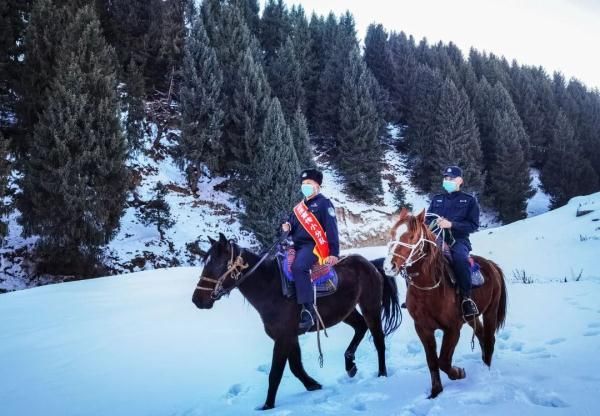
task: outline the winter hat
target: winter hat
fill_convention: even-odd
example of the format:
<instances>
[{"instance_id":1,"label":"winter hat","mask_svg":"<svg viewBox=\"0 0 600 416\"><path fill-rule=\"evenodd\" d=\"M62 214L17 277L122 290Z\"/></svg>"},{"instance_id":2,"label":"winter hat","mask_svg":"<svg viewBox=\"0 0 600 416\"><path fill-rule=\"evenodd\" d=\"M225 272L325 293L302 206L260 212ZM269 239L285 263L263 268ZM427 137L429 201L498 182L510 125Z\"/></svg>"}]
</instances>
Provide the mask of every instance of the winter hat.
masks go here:
<instances>
[{"instance_id":1,"label":"winter hat","mask_svg":"<svg viewBox=\"0 0 600 416\"><path fill-rule=\"evenodd\" d=\"M312 180L316 182L320 185L322 184L323 178L323 174L319 170L313 169L305 169L301 174L301 181L308 179Z\"/></svg>"}]
</instances>

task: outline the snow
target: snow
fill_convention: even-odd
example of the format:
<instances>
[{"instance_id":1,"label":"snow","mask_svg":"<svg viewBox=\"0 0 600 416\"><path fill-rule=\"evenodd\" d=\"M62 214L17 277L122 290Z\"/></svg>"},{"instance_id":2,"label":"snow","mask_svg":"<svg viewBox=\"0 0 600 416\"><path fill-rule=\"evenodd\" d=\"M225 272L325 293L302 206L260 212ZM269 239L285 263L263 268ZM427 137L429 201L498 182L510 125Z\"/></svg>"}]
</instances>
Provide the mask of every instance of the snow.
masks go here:
<instances>
[{"instance_id":1,"label":"snow","mask_svg":"<svg viewBox=\"0 0 600 416\"><path fill-rule=\"evenodd\" d=\"M264 333L259 316L236 290L209 310L199 310L190 302L201 268L177 267L40 287L0 295L0 400L3 416L50 415L247 415L265 401L272 343ZM509 276L512 267L520 267L536 277L534 283L524 284L508 279L509 308L506 327L498 333L493 365L490 370L481 362L479 350L470 351L470 331L464 327L455 355L455 363L466 369L467 379L453 382L442 376L444 391L436 400L425 399L431 384L422 347L407 313L399 330L387 340L388 378L377 378L376 354L372 342L366 337L357 352L358 375L352 380L345 375L343 353L352 336L351 330L346 324L332 328L323 340L325 368L318 368L315 334L301 336L304 363L308 373L324 385L323 390L307 393L286 368L272 415L343 414L396 415L526 414L531 415L557 415L590 414L600 405L600 304L600 272L594 263L600 250L600 193L573 199L566 207L509 225L477 233L473 238L475 250L499 262ZM580 281L562 281L563 273L570 268L585 268ZM352 250L371 258L385 254L385 247ZM578 209L592 212L577 217Z\"/></svg>"},{"instance_id":2,"label":"snow","mask_svg":"<svg viewBox=\"0 0 600 416\"><path fill-rule=\"evenodd\" d=\"M538 169L530 169L531 185L534 190L535 190L535 194L528 200L527 207L527 216L530 217L535 216L548 211L550 208L551 203L550 196L543 190L540 178L540 173Z\"/></svg>"},{"instance_id":3,"label":"snow","mask_svg":"<svg viewBox=\"0 0 600 416\"><path fill-rule=\"evenodd\" d=\"M600 252L600 192L594 194L574 198L566 205L550 212L487 231L481 231L473 235L471 239L476 254L492 258L503 267L508 277L525 272L528 277L537 280L566 280L600 278L600 267L597 256ZM587 215L577 216L578 209L591 211Z\"/></svg>"}]
</instances>

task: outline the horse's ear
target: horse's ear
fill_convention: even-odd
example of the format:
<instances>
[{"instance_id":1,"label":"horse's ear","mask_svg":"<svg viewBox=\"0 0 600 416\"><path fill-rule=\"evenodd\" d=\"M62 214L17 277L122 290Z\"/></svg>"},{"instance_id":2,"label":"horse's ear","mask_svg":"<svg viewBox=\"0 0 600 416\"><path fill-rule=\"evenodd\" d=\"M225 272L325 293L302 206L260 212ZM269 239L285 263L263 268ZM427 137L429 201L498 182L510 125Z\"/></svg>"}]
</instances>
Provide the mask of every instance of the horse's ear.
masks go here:
<instances>
[{"instance_id":1,"label":"horse's ear","mask_svg":"<svg viewBox=\"0 0 600 416\"><path fill-rule=\"evenodd\" d=\"M417 219L418 223L424 223L425 221L426 210L424 209L418 214Z\"/></svg>"},{"instance_id":2,"label":"horse's ear","mask_svg":"<svg viewBox=\"0 0 600 416\"><path fill-rule=\"evenodd\" d=\"M409 211L406 207L402 207L399 217L399 221L403 221L408 216L409 212Z\"/></svg>"},{"instance_id":3,"label":"horse's ear","mask_svg":"<svg viewBox=\"0 0 600 416\"><path fill-rule=\"evenodd\" d=\"M224 245L227 244L228 240L227 239L223 233L219 233L219 243Z\"/></svg>"}]
</instances>

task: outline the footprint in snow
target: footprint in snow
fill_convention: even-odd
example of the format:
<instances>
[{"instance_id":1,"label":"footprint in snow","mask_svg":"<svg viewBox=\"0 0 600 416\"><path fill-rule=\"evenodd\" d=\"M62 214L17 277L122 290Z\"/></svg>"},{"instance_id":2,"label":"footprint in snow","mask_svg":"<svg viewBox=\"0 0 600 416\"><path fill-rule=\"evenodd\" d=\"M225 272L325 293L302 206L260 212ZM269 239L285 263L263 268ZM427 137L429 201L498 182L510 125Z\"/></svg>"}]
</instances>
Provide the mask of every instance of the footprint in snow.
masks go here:
<instances>
[{"instance_id":1,"label":"footprint in snow","mask_svg":"<svg viewBox=\"0 0 600 416\"><path fill-rule=\"evenodd\" d=\"M584 336L588 337L600 335L600 330L591 330L583 333Z\"/></svg>"},{"instance_id":2,"label":"footprint in snow","mask_svg":"<svg viewBox=\"0 0 600 416\"><path fill-rule=\"evenodd\" d=\"M263 365L259 365L256 370L259 372L263 373L268 375L270 371L270 365L268 364L261 364Z\"/></svg>"},{"instance_id":3,"label":"footprint in snow","mask_svg":"<svg viewBox=\"0 0 600 416\"><path fill-rule=\"evenodd\" d=\"M556 338L546 341L547 346L548 345L556 345L561 343L565 341L566 341L566 339L561 337L557 338Z\"/></svg>"},{"instance_id":4,"label":"footprint in snow","mask_svg":"<svg viewBox=\"0 0 600 416\"><path fill-rule=\"evenodd\" d=\"M360 411L368 411L367 403L375 401L382 401L386 400L390 397L381 393L361 393L353 398L351 406L353 410Z\"/></svg>"},{"instance_id":5,"label":"footprint in snow","mask_svg":"<svg viewBox=\"0 0 600 416\"><path fill-rule=\"evenodd\" d=\"M233 400L246 394L249 392L250 388L241 384L238 383L231 386L225 396L225 398L229 404L233 402Z\"/></svg>"}]
</instances>

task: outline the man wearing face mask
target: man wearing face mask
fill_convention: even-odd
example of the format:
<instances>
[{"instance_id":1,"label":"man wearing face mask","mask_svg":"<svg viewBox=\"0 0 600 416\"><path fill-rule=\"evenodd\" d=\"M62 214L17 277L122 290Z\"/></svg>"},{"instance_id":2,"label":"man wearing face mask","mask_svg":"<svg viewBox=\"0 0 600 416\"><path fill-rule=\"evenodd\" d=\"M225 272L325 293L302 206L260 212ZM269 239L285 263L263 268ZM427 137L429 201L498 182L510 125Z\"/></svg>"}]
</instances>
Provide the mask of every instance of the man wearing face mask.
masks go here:
<instances>
[{"instance_id":1,"label":"man wearing face mask","mask_svg":"<svg viewBox=\"0 0 600 416\"><path fill-rule=\"evenodd\" d=\"M296 255L292 268L296 289L297 303L302 306L298 331L300 335L310 329L315 322L313 286L310 277L310 269L315 263L334 265L339 255L339 243L337 223L334 207L330 200L323 196L320 192L323 176L321 172L315 169L309 169L301 172L301 189L304 199L295 208L288 221L282 225L283 232L289 232L294 244Z\"/></svg>"},{"instance_id":2,"label":"man wearing face mask","mask_svg":"<svg viewBox=\"0 0 600 416\"><path fill-rule=\"evenodd\" d=\"M469 253L472 247L469 238L469 234L477 230L479 226L480 209L476 198L460 190L463 183L462 170L457 166L448 166L443 173L443 181L442 185L446 192L435 195L432 199L428 212L440 215L437 219L429 217L427 223L436 222L437 226L451 232L453 239L450 244L450 250L453 262L453 268L462 299L461 306L463 315L466 320L472 319L479 314L477 307L471 298L471 268L469 260Z\"/></svg>"}]
</instances>

